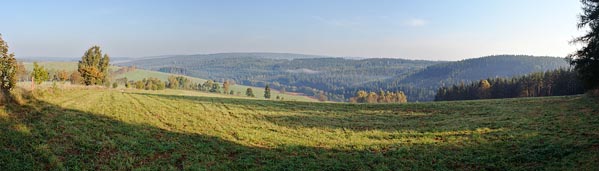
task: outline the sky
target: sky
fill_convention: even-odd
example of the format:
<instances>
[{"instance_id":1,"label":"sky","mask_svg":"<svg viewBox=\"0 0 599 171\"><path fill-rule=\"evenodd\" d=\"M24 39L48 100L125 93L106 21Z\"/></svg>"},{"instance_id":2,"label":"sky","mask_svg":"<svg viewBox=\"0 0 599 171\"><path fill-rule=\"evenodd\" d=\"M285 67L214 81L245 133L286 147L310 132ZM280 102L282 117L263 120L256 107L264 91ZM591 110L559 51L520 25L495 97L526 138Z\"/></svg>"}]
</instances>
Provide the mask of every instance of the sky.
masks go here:
<instances>
[{"instance_id":1,"label":"sky","mask_svg":"<svg viewBox=\"0 0 599 171\"><path fill-rule=\"evenodd\" d=\"M2 2L2 19L0 23L0 33L17 57L80 57L86 49L94 45L100 45L104 52L114 57L136 57L181 54L198 54L232 52L283 52L348 57L378 57L433 60L455 60L500 54L519 54L543 56L565 56L577 49L576 45L569 44L570 40L584 33L576 27L578 16L581 12L580 2L576 0L435 0L428 1L412 0L250 0L175 0L171 1L141 0L32 1L21 0Z\"/></svg>"}]
</instances>

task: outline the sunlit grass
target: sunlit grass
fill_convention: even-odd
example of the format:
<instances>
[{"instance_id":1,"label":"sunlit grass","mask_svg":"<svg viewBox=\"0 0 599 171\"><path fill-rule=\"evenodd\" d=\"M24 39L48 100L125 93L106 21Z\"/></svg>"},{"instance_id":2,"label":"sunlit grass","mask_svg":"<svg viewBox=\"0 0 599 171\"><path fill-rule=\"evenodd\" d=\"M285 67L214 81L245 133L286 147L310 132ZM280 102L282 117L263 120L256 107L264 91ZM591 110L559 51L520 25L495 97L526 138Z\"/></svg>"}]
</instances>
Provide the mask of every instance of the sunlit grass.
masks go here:
<instances>
[{"instance_id":1,"label":"sunlit grass","mask_svg":"<svg viewBox=\"0 0 599 171\"><path fill-rule=\"evenodd\" d=\"M80 90L75 89L59 93L43 95L29 105L0 112L0 125L7 129L1 130L6 135L0 141L4 148L0 156L1 170L12 170L16 168L45 168L111 170L137 168L155 170L198 169L223 170L228 169L241 170L254 169L282 170L379 170L503 170L568 169L579 168L597 170L596 162L599 158L599 104L592 98L581 96L403 104L358 104L269 101L238 98L199 92L192 94L178 90L158 91L99 89ZM18 160L9 159L13 155L24 155ZM15 143L25 143L22 147Z\"/></svg>"}]
</instances>

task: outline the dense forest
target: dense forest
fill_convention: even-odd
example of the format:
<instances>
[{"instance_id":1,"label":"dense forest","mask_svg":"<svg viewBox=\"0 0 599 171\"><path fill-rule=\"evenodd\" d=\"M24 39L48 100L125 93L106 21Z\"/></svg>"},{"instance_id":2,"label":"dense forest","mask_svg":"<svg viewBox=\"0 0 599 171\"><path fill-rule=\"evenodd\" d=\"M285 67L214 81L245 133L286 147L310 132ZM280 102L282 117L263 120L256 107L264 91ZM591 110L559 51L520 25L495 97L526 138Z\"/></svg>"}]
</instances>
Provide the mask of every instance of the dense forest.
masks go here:
<instances>
[{"instance_id":1,"label":"dense forest","mask_svg":"<svg viewBox=\"0 0 599 171\"><path fill-rule=\"evenodd\" d=\"M577 73L569 69L559 69L551 71L531 73L526 75L509 78L491 78L468 84L460 83L462 84L439 88L434 101L468 100L483 99L511 98L522 97L557 96L580 94L584 93L584 88L581 82L577 77Z\"/></svg>"},{"instance_id":2,"label":"dense forest","mask_svg":"<svg viewBox=\"0 0 599 171\"><path fill-rule=\"evenodd\" d=\"M485 57L452 62L379 58L361 59L354 59L292 54L262 53L224 53L219 54L176 56L146 58L120 63L121 66L135 66L141 68L176 74L180 74L224 82L226 80L232 80L239 84L261 87L269 85L274 89L286 89L286 91L303 93L309 96L326 96L328 100L337 101L347 101L360 90L376 92L380 90L394 92L403 91L410 101L433 101L438 87L464 82L469 82L492 77L508 77L555 69L569 66L563 58L506 55Z\"/></svg>"}]
</instances>

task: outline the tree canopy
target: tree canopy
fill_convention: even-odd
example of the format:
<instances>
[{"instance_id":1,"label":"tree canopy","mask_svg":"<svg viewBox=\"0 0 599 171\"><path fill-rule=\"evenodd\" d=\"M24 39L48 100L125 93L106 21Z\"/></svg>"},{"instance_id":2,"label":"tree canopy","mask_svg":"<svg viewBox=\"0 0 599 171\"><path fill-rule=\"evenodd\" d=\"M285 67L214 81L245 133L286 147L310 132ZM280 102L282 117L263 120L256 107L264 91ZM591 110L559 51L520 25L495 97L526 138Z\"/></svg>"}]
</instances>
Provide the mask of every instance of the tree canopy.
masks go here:
<instances>
[{"instance_id":1,"label":"tree canopy","mask_svg":"<svg viewBox=\"0 0 599 171\"><path fill-rule=\"evenodd\" d=\"M93 46L85 52L78 64L78 71L83 79L84 85L100 85L107 81L108 70L110 59L107 54L103 54L99 46Z\"/></svg>"},{"instance_id":2,"label":"tree canopy","mask_svg":"<svg viewBox=\"0 0 599 171\"><path fill-rule=\"evenodd\" d=\"M268 85L266 85L265 88L264 94L264 98L269 99L271 98L270 86Z\"/></svg>"},{"instance_id":3,"label":"tree canopy","mask_svg":"<svg viewBox=\"0 0 599 171\"><path fill-rule=\"evenodd\" d=\"M464 100L486 99L507 98L528 97L551 96L571 95L584 93L584 89L582 83L577 77L577 73L569 69L560 69L552 71L532 73L527 75L509 78L490 78L468 84L463 83L447 87L440 87L434 100L439 101Z\"/></svg>"},{"instance_id":4,"label":"tree canopy","mask_svg":"<svg viewBox=\"0 0 599 171\"><path fill-rule=\"evenodd\" d=\"M13 53L9 54L8 51L8 45L2 38L0 33L0 88L6 97L8 97L8 91L15 87L17 79L17 71L19 70L16 59L15 58Z\"/></svg>"},{"instance_id":5,"label":"tree canopy","mask_svg":"<svg viewBox=\"0 0 599 171\"><path fill-rule=\"evenodd\" d=\"M37 61L32 64L34 65L32 73L32 77L34 78L35 83L39 85L40 84L44 81L46 81L49 79L49 75L47 70L42 66L38 65Z\"/></svg>"},{"instance_id":6,"label":"tree canopy","mask_svg":"<svg viewBox=\"0 0 599 171\"><path fill-rule=\"evenodd\" d=\"M255 97L254 92L253 94L253 89L251 88L247 88L246 91L246 96L251 97Z\"/></svg>"},{"instance_id":7,"label":"tree canopy","mask_svg":"<svg viewBox=\"0 0 599 171\"><path fill-rule=\"evenodd\" d=\"M570 60L575 69L578 73L579 78L582 80L586 88L591 89L599 88L599 0L582 0L583 6L583 12L580 16L578 26L579 29L584 29L589 28L586 34L573 40L573 43L578 43L583 44L583 47L575 52L576 53L570 55Z\"/></svg>"}]
</instances>

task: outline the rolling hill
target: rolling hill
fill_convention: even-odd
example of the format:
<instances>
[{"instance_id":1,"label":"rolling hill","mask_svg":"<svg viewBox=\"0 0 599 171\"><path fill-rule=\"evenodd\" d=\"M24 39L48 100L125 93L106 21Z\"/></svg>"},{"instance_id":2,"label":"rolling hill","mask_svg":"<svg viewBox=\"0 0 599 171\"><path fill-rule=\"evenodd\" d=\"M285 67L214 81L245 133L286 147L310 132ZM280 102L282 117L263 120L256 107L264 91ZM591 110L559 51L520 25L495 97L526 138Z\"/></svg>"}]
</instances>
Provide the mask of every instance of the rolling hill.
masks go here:
<instances>
[{"instance_id":1,"label":"rolling hill","mask_svg":"<svg viewBox=\"0 0 599 171\"><path fill-rule=\"evenodd\" d=\"M0 170L185 170L189 169L212 170L567 170L573 168L584 168L590 170L598 170L599 150L599 104L596 99L585 96L576 96L445 102L412 103L408 104L365 104L288 102L166 94L161 91L127 90L93 89L50 90L32 95L22 91L21 105L2 105L0 113Z\"/></svg>"},{"instance_id":2,"label":"rolling hill","mask_svg":"<svg viewBox=\"0 0 599 171\"><path fill-rule=\"evenodd\" d=\"M565 58L547 57L523 56L499 55L458 61L449 63L444 63L430 66L425 69L400 80L401 84L407 84L417 86L433 86L437 87L441 85L451 85L463 82L469 82L475 80L498 77L511 77L536 72L540 72L557 69L558 68L565 68L570 67Z\"/></svg>"},{"instance_id":3,"label":"rolling hill","mask_svg":"<svg viewBox=\"0 0 599 171\"><path fill-rule=\"evenodd\" d=\"M177 74L171 74L162 72L152 71L140 69L136 69L136 70L128 72L122 74L112 75L113 79L125 78L125 77L129 80L135 81L140 80L151 77L160 79L165 82L169 76L180 76ZM71 72L77 69L77 62L39 62L39 65L42 66L51 71L65 70ZM271 92L272 99L278 96L285 100L292 101L316 101L316 99L297 93L288 92L286 93L282 93L275 89L274 88ZM252 88L253 91L257 98L261 98L264 93L264 87L260 87L248 86L236 84L231 86L231 90L242 95L245 95L246 88ZM194 83L202 83L206 81L205 79L197 78L196 77L184 76ZM24 62L27 71L31 71L33 67L32 63ZM112 66L111 69L113 70L117 70L120 68L117 66ZM189 91L185 91L192 94L195 92ZM232 96L235 97L241 97L239 96Z\"/></svg>"},{"instance_id":4,"label":"rolling hill","mask_svg":"<svg viewBox=\"0 0 599 171\"><path fill-rule=\"evenodd\" d=\"M507 77L555 69L570 66L563 58L549 57L539 57L519 55L498 55L458 61L433 61L377 58L359 59L353 59L329 57L317 57L302 56L306 58L276 58L271 54L266 55L258 54L230 53L224 54L190 55L134 60L117 64L123 66L134 65L145 69L212 79L232 79L244 85L262 86L269 84L276 88L284 88L290 91L299 92L309 95L314 95L324 92L331 100L340 101L345 101L359 90L376 91L385 90L406 92L409 101L430 101L434 99L435 92L440 86L463 82L467 83L491 77ZM279 56L293 56L288 54Z\"/></svg>"}]
</instances>

